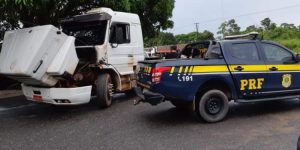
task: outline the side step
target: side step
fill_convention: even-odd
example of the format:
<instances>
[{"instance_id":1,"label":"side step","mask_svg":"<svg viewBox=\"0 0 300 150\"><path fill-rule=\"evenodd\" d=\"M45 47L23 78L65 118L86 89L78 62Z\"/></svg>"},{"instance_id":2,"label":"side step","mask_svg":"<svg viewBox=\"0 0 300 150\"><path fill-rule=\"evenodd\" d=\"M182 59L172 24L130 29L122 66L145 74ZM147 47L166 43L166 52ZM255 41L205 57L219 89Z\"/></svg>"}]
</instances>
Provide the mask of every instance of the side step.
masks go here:
<instances>
[{"instance_id":1,"label":"side step","mask_svg":"<svg viewBox=\"0 0 300 150\"><path fill-rule=\"evenodd\" d=\"M300 98L300 95L294 95L292 96L287 96L277 97L271 98L255 99L241 99L235 100L235 102L242 103L247 103L258 102L269 101L282 100L287 99L291 99Z\"/></svg>"}]
</instances>

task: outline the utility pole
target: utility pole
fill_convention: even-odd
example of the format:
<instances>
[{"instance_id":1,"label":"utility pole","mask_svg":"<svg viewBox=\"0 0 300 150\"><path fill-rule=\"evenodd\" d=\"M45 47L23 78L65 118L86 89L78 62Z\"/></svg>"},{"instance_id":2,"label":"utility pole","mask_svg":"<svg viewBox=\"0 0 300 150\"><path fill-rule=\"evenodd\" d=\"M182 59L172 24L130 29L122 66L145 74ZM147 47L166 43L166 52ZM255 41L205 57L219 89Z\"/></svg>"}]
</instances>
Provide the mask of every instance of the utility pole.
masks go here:
<instances>
[{"instance_id":1,"label":"utility pole","mask_svg":"<svg viewBox=\"0 0 300 150\"><path fill-rule=\"evenodd\" d=\"M197 36L196 37L198 41L199 35L199 23L195 23Z\"/></svg>"}]
</instances>

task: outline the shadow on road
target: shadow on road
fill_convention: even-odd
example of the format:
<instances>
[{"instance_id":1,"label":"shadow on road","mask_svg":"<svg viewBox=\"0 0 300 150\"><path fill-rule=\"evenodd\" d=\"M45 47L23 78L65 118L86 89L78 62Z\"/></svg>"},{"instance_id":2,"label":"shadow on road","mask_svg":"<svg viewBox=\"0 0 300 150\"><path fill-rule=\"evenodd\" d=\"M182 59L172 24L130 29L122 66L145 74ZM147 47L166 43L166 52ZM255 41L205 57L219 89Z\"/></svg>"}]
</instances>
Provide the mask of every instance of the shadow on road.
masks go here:
<instances>
[{"instance_id":1,"label":"shadow on road","mask_svg":"<svg viewBox=\"0 0 300 150\"><path fill-rule=\"evenodd\" d=\"M252 103L230 103L230 109L228 114L225 120L223 121L229 121L232 119L237 119L241 120L244 118L260 116L263 116L271 114L283 113L287 112L298 111L300 112L300 100L279 100L277 101L262 102ZM184 110L173 107L174 108L153 112L148 112L145 114L141 114L141 117L145 117L148 122L153 122L160 124L170 124L174 125L179 124L204 123L206 123L202 120L197 118L195 114L192 110Z\"/></svg>"},{"instance_id":2,"label":"shadow on road","mask_svg":"<svg viewBox=\"0 0 300 150\"><path fill-rule=\"evenodd\" d=\"M35 121L42 122L40 121L50 122L54 120L58 121L71 120L75 118L90 116L88 117L107 117L117 115L116 112L133 113L129 115L135 118L143 120L148 124L155 125L175 125L190 124L205 123L202 121L197 119L193 111L189 110L178 109L166 103L153 107L146 105L136 106L130 105L132 99L129 100L124 94L119 94L114 96L114 103L110 109L100 109L92 102L88 104L77 106L68 106L60 107L42 104L37 104L26 101L24 97L17 97L0 102L0 107L16 107L18 108L5 111L0 111L1 119L9 118L18 120ZM281 100L283 101L278 101L254 103L244 104L230 103L230 110L228 115L224 122L229 122L232 120L242 120L245 118L260 116L265 116L271 114L290 112L295 111L300 112L300 100ZM126 119L130 118L123 118L120 116L127 116L120 114L119 118ZM134 111L130 110L134 109Z\"/></svg>"},{"instance_id":3,"label":"shadow on road","mask_svg":"<svg viewBox=\"0 0 300 150\"><path fill-rule=\"evenodd\" d=\"M243 103L235 103L231 105L230 110L228 117L229 118L234 118L253 117L263 115L273 114L280 113L288 112L293 111L300 111L300 100L280 100L276 101L263 102L251 103L247 103L249 104Z\"/></svg>"},{"instance_id":4,"label":"shadow on road","mask_svg":"<svg viewBox=\"0 0 300 150\"><path fill-rule=\"evenodd\" d=\"M0 106L3 110L4 111L0 111L1 118L22 119L29 119L42 121L46 121L71 119L78 116L86 115L90 113L105 111L112 109L114 107L127 101L129 99L123 94L119 94L115 95L113 100L113 104L110 108L106 109L100 108L95 104L95 98L92 99L90 103L76 106L57 106L46 104L39 104L32 102L26 100L24 96L11 98L4 100L0 101Z\"/></svg>"},{"instance_id":5,"label":"shadow on road","mask_svg":"<svg viewBox=\"0 0 300 150\"><path fill-rule=\"evenodd\" d=\"M180 109L173 107L173 108L154 112L148 112L144 114L140 114L142 115L140 116L145 118L147 122L152 123L163 124L167 125L170 124L174 125L179 124L186 124L197 123L197 120L195 116L192 111L188 110Z\"/></svg>"}]
</instances>

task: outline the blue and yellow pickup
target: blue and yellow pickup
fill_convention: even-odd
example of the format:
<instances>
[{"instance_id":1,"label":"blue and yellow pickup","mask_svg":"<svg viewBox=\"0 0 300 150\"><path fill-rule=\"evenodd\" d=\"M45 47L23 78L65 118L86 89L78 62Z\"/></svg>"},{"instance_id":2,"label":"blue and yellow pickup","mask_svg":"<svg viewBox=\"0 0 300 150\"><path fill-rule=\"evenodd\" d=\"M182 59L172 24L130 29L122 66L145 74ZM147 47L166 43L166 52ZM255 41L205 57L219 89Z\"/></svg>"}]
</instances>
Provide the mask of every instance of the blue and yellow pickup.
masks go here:
<instances>
[{"instance_id":1,"label":"blue and yellow pickup","mask_svg":"<svg viewBox=\"0 0 300 150\"><path fill-rule=\"evenodd\" d=\"M136 90L142 102L147 102L154 105L164 101L169 101L177 107L183 107L192 106L197 116L208 122L215 122L223 120L227 114L229 108L228 104L232 99L236 102L252 102L276 100L281 99L300 98L300 57L287 48L273 42L260 40L257 35L249 34L247 36L252 38L244 38L244 36L231 37L221 41L205 41L187 45L182 51L180 58L169 60L152 60L139 62L139 70L137 82L138 86ZM206 50L204 55L202 55L203 50Z\"/></svg>"}]
</instances>

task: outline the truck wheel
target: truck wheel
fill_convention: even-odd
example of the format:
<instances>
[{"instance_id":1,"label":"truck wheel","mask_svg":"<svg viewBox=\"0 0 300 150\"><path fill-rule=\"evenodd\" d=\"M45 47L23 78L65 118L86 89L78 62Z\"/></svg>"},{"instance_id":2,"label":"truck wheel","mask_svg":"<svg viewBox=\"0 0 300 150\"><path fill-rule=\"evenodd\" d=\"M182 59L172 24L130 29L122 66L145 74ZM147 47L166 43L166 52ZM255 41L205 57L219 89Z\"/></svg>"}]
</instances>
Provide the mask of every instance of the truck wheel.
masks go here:
<instances>
[{"instance_id":1,"label":"truck wheel","mask_svg":"<svg viewBox=\"0 0 300 150\"><path fill-rule=\"evenodd\" d=\"M224 119L228 112L229 108L228 99L226 95L222 91L218 90L209 90L200 98L196 104L196 109L195 109L197 116L201 118L205 121L211 123L220 121Z\"/></svg>"},{"instance_id":2,"label":"truck wheel","mask_svg":"<svg viewBox=\"0 0 300 150\"><path fill-rule=\"evenodd\" d=\"M113 86L111 78L109 74L102 74L100 75L99 75L97 80L96 83L97 91L96 89L97 97L96 103L99 107L104 108L111 107L112 103Z\"/></svg>"}]
</instances>

